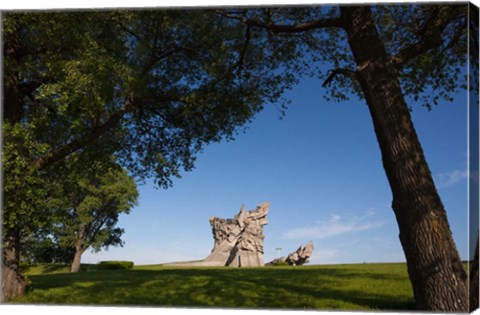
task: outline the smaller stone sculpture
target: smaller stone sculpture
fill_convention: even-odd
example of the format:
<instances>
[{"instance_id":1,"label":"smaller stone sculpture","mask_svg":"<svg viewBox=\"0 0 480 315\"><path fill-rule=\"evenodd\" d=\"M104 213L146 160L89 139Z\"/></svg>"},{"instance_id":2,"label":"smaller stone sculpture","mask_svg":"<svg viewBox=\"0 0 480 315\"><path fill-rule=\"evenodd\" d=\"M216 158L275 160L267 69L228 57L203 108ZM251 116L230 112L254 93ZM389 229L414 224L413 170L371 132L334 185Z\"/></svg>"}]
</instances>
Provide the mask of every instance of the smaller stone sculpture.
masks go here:
<instances>
[{"instance_id":1,"label":"smaller stone sculpture","mask_svg":"<svg viewBox=\"0 0 480 315\"><path fill-rule=\"evenodd\" d=\"M313 252L314 246L313 247L313 242L310 241L307 245L303 246L300 246L296 251L291 253L286 257L277 258L266 264L267 265L273 265L286 262L287 263L294 266L297 265L302 265L308 262L308 258L310 257Z\"/></svg>"}]
</instances>

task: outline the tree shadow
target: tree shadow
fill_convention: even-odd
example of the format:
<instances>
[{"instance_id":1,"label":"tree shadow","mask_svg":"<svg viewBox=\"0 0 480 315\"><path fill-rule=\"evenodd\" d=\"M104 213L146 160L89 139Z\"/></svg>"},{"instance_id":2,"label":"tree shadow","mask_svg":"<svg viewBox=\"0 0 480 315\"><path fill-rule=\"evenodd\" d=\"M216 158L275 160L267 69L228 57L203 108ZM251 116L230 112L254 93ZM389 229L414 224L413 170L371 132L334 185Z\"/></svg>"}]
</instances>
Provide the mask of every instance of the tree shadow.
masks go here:
<instances>
[{"instance_id":1,"label":"tree shadow","mask_svg":"<svg viewBox=\"0 0 480 315\"><path fill-rule=\"evenodd\" d=\"M62 270L69 269L70 265L66 264L46 264L48 265L44 265L42 269L43 269L42 272L47 274L50 273L58 272Z\"/></svg>"},{"instance_id":2,"label":"tree shadow","mask_svg":"<svg viewBox=\"0 0 480 315\"><path fill-rule=\"evenodd\" d=\"M402 296L379 292L370 292L362 290L361 281L358 286L350 285L360 280L375 283L379 281L408 281L404 277L379 273L371 273L345 269L320 269L272 267L274 268L176 268L157 270L94 271L86 273L41 275L31 277L33 285L29 294L31 302L61 304L134 305L148 305L165 306L282 309L368 309L399 310L414 309L413 299L411 295ZM50 291L56 293L48 295Z\"/></svg>"}]
</instances>

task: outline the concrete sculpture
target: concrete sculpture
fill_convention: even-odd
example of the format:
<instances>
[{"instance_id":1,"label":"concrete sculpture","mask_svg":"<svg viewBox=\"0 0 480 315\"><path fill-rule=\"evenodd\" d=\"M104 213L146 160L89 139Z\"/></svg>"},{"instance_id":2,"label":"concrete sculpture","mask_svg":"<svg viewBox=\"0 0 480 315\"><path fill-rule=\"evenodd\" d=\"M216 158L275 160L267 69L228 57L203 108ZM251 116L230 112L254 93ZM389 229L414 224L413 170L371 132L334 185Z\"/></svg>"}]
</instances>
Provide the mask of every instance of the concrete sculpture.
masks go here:
<instances>
[{"instance_id":1,"label":"concrete sculpture","mask_svg":"<svg viewBox=\"0 0 480 315\"><path fill-rule=\"evenodd\" d=\"M290 265L302 265L308 262L308 258L310 257L313 252L314 246L313 247L313 242L310 241L307 245L303 246L300 246L296 251L291 253L286 257L277 258L266 264L267 265L274 265L278 263L282 263L286 262Z\"/></svg>"},{"instance_id":2,"label":"concrete sculpture","mask_svg":"<svg viewBox=\"0 0 480 315\"><path fill-rule=\"evenodd\" d=\"M214 217L209 218L214 240L214 247L210 255L202 261L172 263L168 265L187 266L220 266L243 267L255 267L264 265L263 254L263 226L268 223L267 217L269 208L269 202L264 202L257 206L255 210L246 211L243 205L238 214L232 219L225 219Z\"/></svg>"}]
</instances>

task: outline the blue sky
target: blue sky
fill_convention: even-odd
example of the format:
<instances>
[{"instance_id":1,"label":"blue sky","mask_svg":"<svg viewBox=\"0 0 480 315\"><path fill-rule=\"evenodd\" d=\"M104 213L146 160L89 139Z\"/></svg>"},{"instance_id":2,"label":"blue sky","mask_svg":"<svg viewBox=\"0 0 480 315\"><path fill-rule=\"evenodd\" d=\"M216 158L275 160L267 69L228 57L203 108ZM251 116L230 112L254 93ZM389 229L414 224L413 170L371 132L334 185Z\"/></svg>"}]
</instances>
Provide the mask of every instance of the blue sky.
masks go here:
<instances>
[{"instance_id":1,"label":"blue sky","mask_svg":"<svg viewBox=\"0 0 480 315\"><path fill-rule=\"evenodd\" d=\"M315 248L310 262L315 264L373 262L393 262L405 260L398 237L398 229L391 206L392 195L381 163L380 153L369 114L365 103L354 98L348 102L336 103L323 100L321 82L315 79L304 79L285 96L292 102L284 118L280 119L279 109L271 104L255 117L244 134L239 134L234 141L209 144L198 157L195 169L174 182L173 187L167 190L156 190L151 182L139 187L139 205L128 215L121 217L118 225L126 230L124 248L114 248L95 254L86 252L81 260L86 263L114 259L133 260L137 265L206 258L213 247L213 239L208 219L212 216L232 218L244 203L248 210L265 201L270 201L269 224L264 227L265 263L278 256L275 248L282 248L280 255L286 255L312 239ZM462 259L467 259L467 109L466 92L457 94L453 103L442 103L431 111L413 105L412 117L442 200L446 208L452 232Z\"/></svg>"}]
</instances>

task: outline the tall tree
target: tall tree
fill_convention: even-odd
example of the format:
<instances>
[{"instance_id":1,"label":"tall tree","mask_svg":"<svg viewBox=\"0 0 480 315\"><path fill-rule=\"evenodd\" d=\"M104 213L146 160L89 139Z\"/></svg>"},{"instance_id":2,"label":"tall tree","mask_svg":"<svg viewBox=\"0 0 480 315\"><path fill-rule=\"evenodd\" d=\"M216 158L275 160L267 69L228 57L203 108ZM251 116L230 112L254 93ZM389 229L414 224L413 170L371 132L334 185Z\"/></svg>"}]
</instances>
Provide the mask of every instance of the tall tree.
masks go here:
<instances>
[{"instance_id":1,"label":"tall tree","mask_svg":"<svg viewBox=\"0 0 480 315\"><path fill-rule=\"evenodd\" d=\"M75 168L59 172L69 177L62 181L64 192L63 197L65 206L64 210L56 211L60 220L54 221L52 232L61 248L74 248L75 252L71 267L71 272L79 272L81 257L88 248L99 251L110 246L123 246L122 235L124 230L116 226L120 214L127 214L136 203L138 194L134 180L118 165L112 160L103 161L98 159L90 167L84 168L88 161L77 161L78 155L71 155L66 160L67 168ZM77 166L83 166L80 170Z\"/></svg>"},{"instance_id":2,"label":"tall tree","mask_svg":"<svg viewBox=\"0 0 480 315\"><path fill-rule=\"evenodd\" d=\"M120 214L128 214L136 202L138 195L135 182L115 161L114 157L100 157L94 158L83 152L83 154L73 154L55 165L51 175L48 180L48 185L53 187L48 193L49 209L44 210L41 214L48 214L49 220L37 226L38 230L21 229L21 260L33 263L52 263L59 262L72 264L71 272L79 272L81 255L89 248L96 252L111 246L123 246L122 236L124 230L116 226Z\"/></svg>"},{"instance_id":3,"label":"tall tree","mask_svg":"<svg viewBox=\"0 0 480 315\"><path fill-rule=\"evenodd\" d=\"M26 285L18 269L21 235L24 230L34 230L53 217L43 212L52 210L52 177L57 165L75 153L91 152L92 156L114 156L139 180L152 176L160 187L169 187L173 177L179 177L181 170L192 171L196 154L209 142L233 138L239 128L261 110L265 101L278 101L282 91L294 82L294 64L289 62L299 52L287 41L282 41L282 54L273 53L263 38L256 38L242 27L208 11L202 10L125 11L124 10L94 12L11 12L3 14L4 105L2 130L4 139L3 172L4 179L2 301L23 294Z\"/></svg>"},{"instance_id":4,"label":"tall tree","mask_svg":"<svg viewBox=\"0 0 480 315\"><path fill-rule=\"evenodd\" d=\"M325 62L333 67L329 74L324 74L324 86L335 85L329 95L342 99L349 96L348 87L367 102L381 152L383 164L393 195L392 207L396 216L400 232L400 240L405 253L417 308L423 310L451 311L464 312L468 310L467 277L452 237L445 210L438 193L410 116L410 108L405 99L431 107L441 98L452 100L452 94L459 88L466 87L464 67L467 61L467 45L470 4L439 4L410 5L358 6L247 10L218 10L218 14L244 24L246 28L264 30L268 36L291 36L299 39L300 44L309 46L316 59ZM473 78L472 86L478 90L478 80Z\"/></svg>"}]
</instances>

